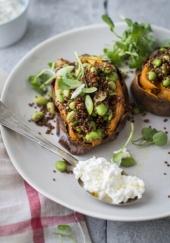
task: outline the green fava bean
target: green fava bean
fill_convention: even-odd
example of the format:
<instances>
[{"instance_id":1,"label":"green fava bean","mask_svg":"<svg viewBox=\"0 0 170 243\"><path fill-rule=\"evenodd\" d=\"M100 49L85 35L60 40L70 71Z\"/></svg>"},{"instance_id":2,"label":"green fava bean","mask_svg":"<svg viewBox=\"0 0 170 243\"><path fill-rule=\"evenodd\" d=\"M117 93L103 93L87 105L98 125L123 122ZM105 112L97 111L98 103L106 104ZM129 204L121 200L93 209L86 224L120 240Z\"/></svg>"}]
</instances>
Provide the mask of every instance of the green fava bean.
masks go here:
<instances>
[{"instance_id":1,"label":"green fava bean","mask_svg":"<svg viewBox=\"0 0 170 243\"><path fill-rule=\"evenodd\" d=\"M69 112L68 111L67 118L68 123L69 122L73 121L75 116L75 112L73 111Z\"/></svg>"},{"instance_id":2,"label":"green fava bean","mask_svg":"<svg viewBox=\"0 0 170 243\"><path fill-rule=\"evenodd\" d=\"M63 93L64 97L69 97L70 93L70 90L63 90Z\"/></svg>"},{"instance_id":3,"label":"green fava bean","mask_svg":"<svg viewBox=\"0 0 170 243\"><path fill-rule=\"evenodd\" d=\"M168 77L165 79L164 79L162 83L164 87L166 87L170 86L170 78Z\"/></svg>"},{"instance_id":4,"label":"green fava bean","mask_svg":"<svg viewBox=\"0 0 170 243\"><path fill-rule=\"evenodd\" d=\"M42 112L35 112L32 116L32 121L37 122L41 120L44 116L44 113Z\"/></svg>"},{"instance_id":5,"label":"green fava bean","mask_svg":"<svg viewBox=\"0 0 170 243\"><path fill-rule=\"evenodd\" d=\"M116 89L116 83L113 81L109 81L109 83L108 84L111 89L114 90Z\"/></svg>"},{"instance_id":6,"label":"green fava bean","mask_svg":"<svg viewBox=\"0 0 170 243\"><path fill-rule=\"evenodd\" d=\"M55 107L53 102L48 102L47 105L47 109L50 114L54 115L55 113Z\"/></svg>"},{"instance_id":7,"label":"green fava bean","mask_svg":"<svg viewBox=\"0 0 170 243\"><path fill-rule=\"evenodd\" d=\"M152 81L156 79L156 73L152 71L151 70L148 74L148 78L151 82Z\"/></svg>"},{"instance_id":8,"label":"green fava bean","mask_svg":"<svg viewBox=\"0 0 170 243\"><path fill-rule=\"evenodd\" d=\"M85 139L89 142L90 142L97 139L101 139L102 137L102 132L99 130L95 130L97 131L92 131L86 134Z\"/></svg>"},{"instance_id":9,"label":"green fava bean","mask_svg":"<svg viewBox=\"0 0 170 243\"><path fill-rule=\"evenodd\" d=\"M72 110L76 109L75 108L75 102L73 101L69 104L69 108Z\"/></svg>"},{"instance_id":10,"label":"green fava bean","mask_svg":"<svg viewBox=\"0 0 170 243\"><path fill-rule=\"evenodd\" d=\"M38 106L43 106L47 104L48 101L45 97L41 96L37 96L34 100L35 104L40 105Z\"/></svg>"},{"instance_id":11,"label":"green fava bean","mask_svg":"<svg viewBox=\"0 0 170 243\"><path fill-rule=\"evenodd\" d=\"M114 72L114 73L111 74L111 76L109 76L109 78L111 81L115 81L118 80L118 74Z\"/></svg>"},{"instance_id":12,"label":"green fava bean","mask_svg":"<svg viewBox=\"0 0 170 243\"><path fill-rule=\"evenodd\" d=\"M56 162L55 167L58 171L62 172L66 172L67 170L67 162L64 160L60 160Z\"/></svg>"},{"instance_id":13,"label":"green fava bean","mask_svg":"<svg viewBox=\"0 0 170 243\"><path fill-rule=\"evenodd\" d=\"M103 116L107 113L108 109L108 107L103 103L102 103L97 106L96 107L96 111L99 116Z\"/></svg>"},{"instance_id":14,"label":"green fava bean","mask_svg":"<svg viewBox=\"0 0 170 243\"><path fill-rule=\"evenodd\" d=\"M156 58L158 59L154 59L153 61L153 65L156 67L159 67L161 64L162 63L160 59Z\"/></svg>"}]
</instances>

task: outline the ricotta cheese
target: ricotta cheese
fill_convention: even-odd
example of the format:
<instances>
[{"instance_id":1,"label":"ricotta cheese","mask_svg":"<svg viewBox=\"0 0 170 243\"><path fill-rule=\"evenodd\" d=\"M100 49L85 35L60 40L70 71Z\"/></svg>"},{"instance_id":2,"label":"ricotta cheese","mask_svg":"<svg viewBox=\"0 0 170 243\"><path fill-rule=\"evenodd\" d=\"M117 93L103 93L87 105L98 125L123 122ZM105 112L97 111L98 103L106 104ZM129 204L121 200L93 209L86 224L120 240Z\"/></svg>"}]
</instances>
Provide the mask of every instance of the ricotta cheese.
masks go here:
<instances>
[{"instance_id":1,"label":"ricotta cheese","mask_svg":"<svg viewBox=\"0 0 170 243\"><path fill-rule=\"evenodd\" d=\"M110 199L111 203L115 204L126 203L130 199L138 198L139 199L141 198L145 190L145 186L143 180L142 180L135 176L124 175L122 170L116 163L112 163L101 157L97 158L93 157L89 159L84 161L79 161L73 171L74 175L77 180L79 179L83 182L85 190L91 193L95 193L99 199L106 198Z\"/></svg>"}]
</instances>

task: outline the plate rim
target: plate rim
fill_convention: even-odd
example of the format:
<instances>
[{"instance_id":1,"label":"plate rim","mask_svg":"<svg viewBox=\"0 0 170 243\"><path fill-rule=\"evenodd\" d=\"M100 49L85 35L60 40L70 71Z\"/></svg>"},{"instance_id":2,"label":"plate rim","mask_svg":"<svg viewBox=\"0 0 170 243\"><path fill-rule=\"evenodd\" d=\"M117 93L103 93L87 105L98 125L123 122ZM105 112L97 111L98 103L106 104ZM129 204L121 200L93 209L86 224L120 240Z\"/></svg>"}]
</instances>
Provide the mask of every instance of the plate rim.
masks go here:
<instances>
[{"instance_id":1,"label":"plate rim","mask_svg":"<svg viewBox=\"0 0 170 243\"><path fill-rule=\"evenodd\" d=\"M108 220L113 221L128 222L141 221L145 221L158 219L165 218L170 216L170 211L169 213L159 214L155 214L155 216L141 217L133 218L135 217L130 217L124 218L120 216L121 217L115 217L111 215L112 216L106 218L103 214L93 212L86 209L79 208L72 206L71 206L66 202L59 199L49 194L41 188L35 184L34 183L25 173L19 166L17 162L13 156L8 146L8 140L6 134L7 130L5 127L1 126L0 128L3 142L9 156L11 162L16 169L20 175L25 180L36 190L46 197L55 202L60 204L61 205L70 209L81 213L82 214L100 219ZM55 35L41 42L34 47L24 55L21 59L14 67L10 73L5 81L2 92L1 93L1 99L4 103L5 100L8 87L11 83L12 77L17 71L22 62L26 60L37 50L41 48L48 43L52 42L53 40L62 38L71 34L75 34L79 32L85 31L90 29L94 29L107 28L106 25L102 24L92 24L94 25L89 25L71 29L72 30L65 31ZM170 30L166 28L154 25L151 25L154 30L166 32L170 34ZM117 26L125 25L123 22L119 22L114 24Z\"/></svg>"}]
</instances>

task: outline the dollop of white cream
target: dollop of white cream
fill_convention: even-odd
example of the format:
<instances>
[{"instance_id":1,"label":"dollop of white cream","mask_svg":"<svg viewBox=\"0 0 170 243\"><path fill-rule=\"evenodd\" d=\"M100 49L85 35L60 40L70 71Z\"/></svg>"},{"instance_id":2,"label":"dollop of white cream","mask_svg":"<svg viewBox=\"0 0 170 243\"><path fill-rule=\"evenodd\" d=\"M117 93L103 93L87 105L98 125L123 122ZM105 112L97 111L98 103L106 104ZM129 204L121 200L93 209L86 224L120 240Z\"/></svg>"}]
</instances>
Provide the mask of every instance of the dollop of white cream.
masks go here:
<instances>
[{"instance_id":1,"label":"dollop of white cream","mask_svg":"<svg viewBox=\"0 0 170 243\"><path fill-rule=\"evenodd\" d=\"M73 171L76 179L81 179L84 185L84 189L91 193L94 193L98 195L99 199L105 198L109 198L113 204L126 203L130 199L138 198L139 199L141 198L145 190L145 186L143 180L142 180L135 176L122 175L123 170L116 164L112 163L101 157L97 158L93 157L89 159L84 161L79 161Z\"/></svg>"},{"instance_id":2,"label":"dollop of white cream","mask_svg":"<svg viewBox=\"0 0 170 243\"><path fill-rule=\"evenodd\" d=\"M20 15L24 9L26 4L25 1L21 0L0 0L0 24L4 24Z\"/></svg>"}]
</instances>

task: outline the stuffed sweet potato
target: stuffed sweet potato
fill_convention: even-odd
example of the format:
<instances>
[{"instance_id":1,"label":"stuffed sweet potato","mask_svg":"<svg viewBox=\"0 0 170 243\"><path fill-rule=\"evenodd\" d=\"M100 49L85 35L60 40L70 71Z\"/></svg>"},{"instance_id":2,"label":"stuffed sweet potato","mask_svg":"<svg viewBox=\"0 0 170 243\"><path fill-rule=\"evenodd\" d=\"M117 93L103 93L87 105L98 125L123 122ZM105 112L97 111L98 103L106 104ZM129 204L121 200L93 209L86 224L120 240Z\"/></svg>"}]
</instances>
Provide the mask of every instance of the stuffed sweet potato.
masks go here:
<instances>
[{"instance_id":1,"label":"stuffed sweet potato","mask_svg":"<svg viewBox=\"0 0 170 243\"><path fill-rule=\"evenodd\" d=\"M161 48L154 52L144 65L142 69L136 76L132 83L131 88L132 93L136 101L139 105L143 106L143 108L150 112L160 116L170 116L170 48Z\"/></svg>"},{"instance_id":2,"label":"stuffed sweet potato","mask_svg":"<svg viewBox=\"0 0 170 243\"><path fill-rule=\"evenodd\" d=\"M82 55L74 62L70 62L66 60L61 59L56 62L57 77L52 84L53 99L55 103L58 112L60 132L59 141L64 147L74 154L83 154L90 150L96 146L114 138L120 130L125 122L128 109L128 95L126 87L121 78L121 76L117 68L107 61L98 56Z\"/></svg>"}]
</instances>

